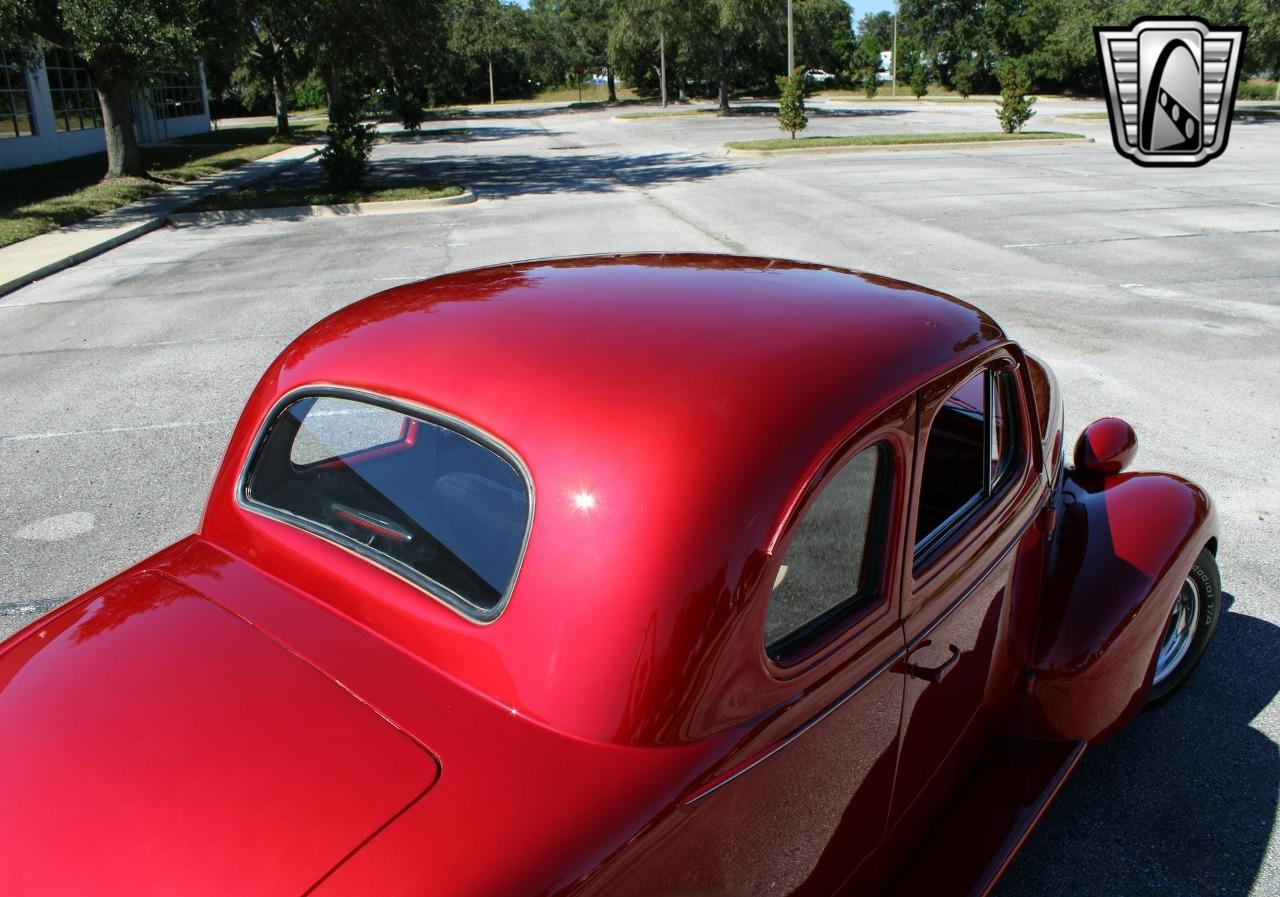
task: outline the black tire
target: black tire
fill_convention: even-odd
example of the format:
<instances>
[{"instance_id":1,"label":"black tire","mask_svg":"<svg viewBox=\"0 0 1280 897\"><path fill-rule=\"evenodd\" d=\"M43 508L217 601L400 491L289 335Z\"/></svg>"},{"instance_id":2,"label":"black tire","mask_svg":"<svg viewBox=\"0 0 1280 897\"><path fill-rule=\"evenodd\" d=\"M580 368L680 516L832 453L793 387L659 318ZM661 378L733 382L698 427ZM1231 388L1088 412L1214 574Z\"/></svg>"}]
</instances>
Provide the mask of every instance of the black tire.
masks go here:
<instances>
[{"instance_id":1,"label":"black tire","mask_svg":"<svg viewBox=\"0 0 1280 897\"><path fill-rule=\"evenodd\" d=\"M1162 703L1174 694L1186 681L1195 669L1216 629L1221 611L1221 584L1219 571L1215 556L1207 549L1202 550L1186 577L1193 582L1198 593L1197 627L1185 656L1158 682L1153 682L1148 704L1148 708ZM1168 632L1161 636L1160 646L1164 645Z\"/></svg>"}]
</instances>

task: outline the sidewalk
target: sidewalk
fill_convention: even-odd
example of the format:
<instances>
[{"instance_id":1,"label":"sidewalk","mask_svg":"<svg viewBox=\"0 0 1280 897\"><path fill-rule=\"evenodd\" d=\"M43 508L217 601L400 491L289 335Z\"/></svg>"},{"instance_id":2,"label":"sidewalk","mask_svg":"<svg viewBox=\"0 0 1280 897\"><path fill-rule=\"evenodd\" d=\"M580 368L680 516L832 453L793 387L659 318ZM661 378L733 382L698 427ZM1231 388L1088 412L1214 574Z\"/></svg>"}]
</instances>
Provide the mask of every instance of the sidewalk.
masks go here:
<instances>
[{"instance_id":1,"label":"sidewalk","mask_svg":"<svg viewBox=\"0 0 1280 897\"><path fill-rule=\"evenodd\" d=\"M280 152L245 164L234 169L189 182L87 220L0 249L0 297L41 278L100 254L164 225L169 215L184 205L211 194L238 189L265 179L317 155L323 147L314 143L286 148Z\"/></svg>"}]
</instances>

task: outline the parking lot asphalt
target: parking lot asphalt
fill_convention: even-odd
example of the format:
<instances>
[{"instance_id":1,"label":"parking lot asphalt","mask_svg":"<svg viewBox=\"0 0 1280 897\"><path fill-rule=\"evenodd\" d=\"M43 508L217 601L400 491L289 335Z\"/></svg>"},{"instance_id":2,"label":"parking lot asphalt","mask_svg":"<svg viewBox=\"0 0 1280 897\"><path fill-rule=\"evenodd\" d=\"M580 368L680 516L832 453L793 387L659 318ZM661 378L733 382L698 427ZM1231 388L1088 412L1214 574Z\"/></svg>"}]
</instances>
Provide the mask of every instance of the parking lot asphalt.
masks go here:
<instances>
[{"instance_id":1,"label":"parking lot asphalt","mask_svg":"<svg viewBox=\"0 0 1280 897\"><path fill-rule=\"evenodd\" d=\"M1227 153L1201 169L1140 169L1112 151L1105 122L1057 118L1103 107L1098 103L1044 100L1031 127L1089 133L1099 143L827 156L719 157L713 151L727 140L777 136L776 124L766 116L664 118L618 121L610 111L506 106L427 128L470 129L383 144L374 151L377 177L390 181L425 171L473 186L481 201L414 215L266 221L163 229L0 300L0 636L192 530L236 416L264 367L294 336L327 313L379 289L444 272L514 259L634 250L726 251L831 263L922 283L980 305L1058 372L1066 399L1069 439L1097 416L1123 415L1139 433L1138 468L1173 470L1204 485L1217 502L1223 530L1220 557L1228 603L1217 638L1190 684L1172 701L1089 753L1000 888L999 895L1280 895L1280 839L1274 831L1280 797L1280 568L1280 166L1280 120L1234 124ZM810 134L988 130L996 124L988 104L861 102L815 106ZM315 177L306 165L290 177Z\"/></svg>"}]
</instances>

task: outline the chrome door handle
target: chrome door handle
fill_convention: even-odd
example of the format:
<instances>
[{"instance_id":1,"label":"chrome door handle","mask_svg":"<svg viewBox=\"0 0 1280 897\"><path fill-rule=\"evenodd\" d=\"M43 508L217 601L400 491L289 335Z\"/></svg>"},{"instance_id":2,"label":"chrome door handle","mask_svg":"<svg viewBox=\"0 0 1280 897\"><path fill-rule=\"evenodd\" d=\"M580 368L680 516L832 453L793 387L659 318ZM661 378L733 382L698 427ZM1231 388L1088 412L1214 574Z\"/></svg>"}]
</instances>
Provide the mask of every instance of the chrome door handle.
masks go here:
<instances>
[{"instance_id":1,"label":"chrome door handle","mask_svg":"<svg viewBox=\"0 0 1280 897\"><path fill-rule=\"evenodd\" d=\"M956 645L952 644L948 646L951 656L940 665L935 667L925 667L910 663L909 658L906 667L907 675L931 683L939 682L960 658L962 652ZM926 641L916 647L912 653L930 646L932 642Z\"/></svg>"}]
</instances>

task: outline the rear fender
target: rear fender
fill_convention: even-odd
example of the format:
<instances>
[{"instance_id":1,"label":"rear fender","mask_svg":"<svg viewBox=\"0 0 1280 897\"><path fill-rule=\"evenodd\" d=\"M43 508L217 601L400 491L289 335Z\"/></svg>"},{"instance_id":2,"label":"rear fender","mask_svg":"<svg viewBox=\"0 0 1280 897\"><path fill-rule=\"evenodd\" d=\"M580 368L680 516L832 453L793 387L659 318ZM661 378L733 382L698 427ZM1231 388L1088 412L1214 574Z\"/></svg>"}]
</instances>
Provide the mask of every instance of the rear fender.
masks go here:
<instances>
[{"instance_id":1,"label":"rear fender","mask_svg":"<svg viewBox=\"0 0 1280 897\"><path fill-rule=\"evenodd\" d=\"M1038 737L1096 742L1110 736L1140 711L1146 702L1159 643L1182 581L1202 549L1217 536L1216 514L1206 493L1193 483L1166 473L1132 473L1098 477L1071 470L1065 478L1026 689L1013 724L1015 731Z\"/></svg>"}]
</instances>

